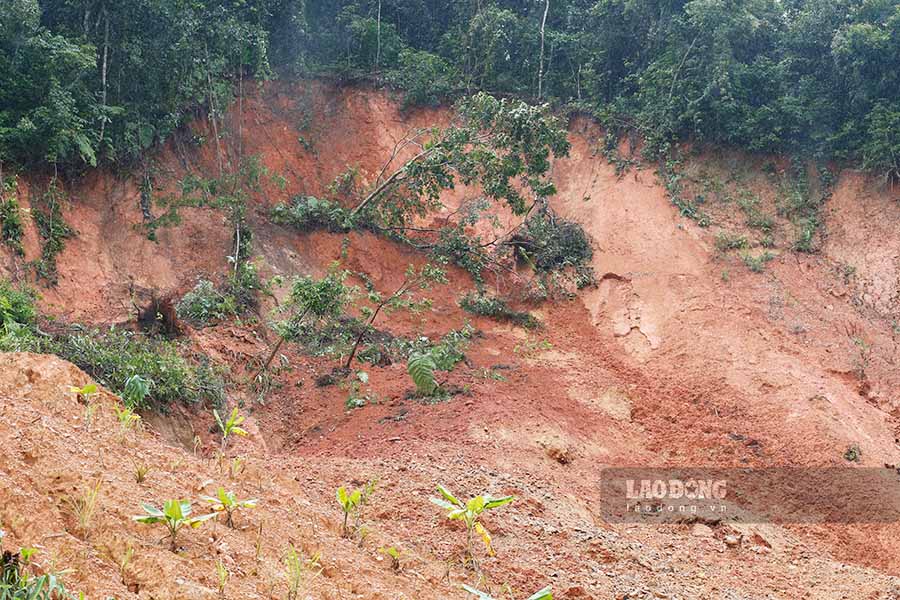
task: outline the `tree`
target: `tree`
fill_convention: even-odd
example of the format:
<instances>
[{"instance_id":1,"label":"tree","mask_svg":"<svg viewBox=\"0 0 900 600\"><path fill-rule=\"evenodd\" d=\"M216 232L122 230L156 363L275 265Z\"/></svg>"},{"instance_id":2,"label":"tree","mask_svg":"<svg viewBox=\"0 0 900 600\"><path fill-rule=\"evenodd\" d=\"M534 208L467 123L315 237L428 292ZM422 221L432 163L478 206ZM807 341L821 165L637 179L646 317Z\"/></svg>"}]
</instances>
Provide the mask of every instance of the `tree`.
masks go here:
<instances>
[{"instance_id":1,"label":"tree","mask_svg":"<svg viewBox=\"0 0 900 600\"><path fill-rule=\"evenodd\" d=\"M308 318L320 320L325 319L333 319L339 316L349 301L352 290L343 283L349 273L333 269L326 276L318 280L308 276L299 278L294 281L289 298L282 307L282 311L287 313L287 318L275 325L279 335L278 341L265 359L255 378L266 372L287 337L295 334Z\"/></svg>"},{"instance_id":2,"label":"tree","mask_svg":"<svg viewBox=\"0 0 900 600\"><path fill-rule=\"evenodd\" d=\"M497 99L485 93L479 93L456 104L457 122L445 129L417 130L400 142L376 179L374 188L351 212L351 218L366 210L389 227L403 227L413 215L423 216L440 208L440 194L458 183L480 186L485 196L494 201L503 201L518 216L528 211L528 200L521 190L532 195L532 201L555 194L555 187L549 179L550 158L567 156L570 147L565 129L559 119L551 115L547 105L531 106L520 100ZM390 173L390 166L407 146L419 151Z\"/></svg>"}]
</instances>

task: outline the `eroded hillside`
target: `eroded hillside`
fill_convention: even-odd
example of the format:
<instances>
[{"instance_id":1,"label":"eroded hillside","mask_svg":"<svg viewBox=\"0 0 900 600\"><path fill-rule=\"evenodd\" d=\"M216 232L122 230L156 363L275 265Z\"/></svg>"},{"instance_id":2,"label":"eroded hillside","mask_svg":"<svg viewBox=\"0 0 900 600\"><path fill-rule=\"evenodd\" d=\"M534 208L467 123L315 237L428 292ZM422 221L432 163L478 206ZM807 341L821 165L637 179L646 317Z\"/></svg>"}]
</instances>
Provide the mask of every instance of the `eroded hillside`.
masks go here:
<instances>
[{"instance_id":1,"label":"eroded hillside","mask_svg":"<svg viewBox=\"0 0 900 600\"><path fill-rule=\"evenodd\" d=\"M229 598L284 597L281 560L288 543L320 556L324 569L309 590L313 598L461 598L463 582L522 597L549 583L560 598L895 598L900 556L896 524L785 526L736 524L627 525L603 521L599 511L599 470L606 466L879 466L900 464L897 436L900 281L900 206L895 193L853 172L840 172L819 211L813 254L793 250L797 224L781 206L788 166L760 158L687 153L681 170L687 195L701 194L708 227L681 215L651 164L618 171L601 153L602 131L583 118L570 123L571 156L554 162L552 175L560 192L550 201L559 214L579 222L592 238L597 285L570 299L526 305L543 323L533 331L467 314L457 302L474 284L460 268L427 292L434 304L422 313L395 312L379 324L388 334L438 338L470 321L477 331L466 349L466 361L447 376L463 393L432 405L407 398L411 383L403 363L367 367L372 403L347 411L347 387L316 385L339 361L284 346L291 368L282 370L262 404L250 387L251 364L266 354L275 337L262 323L275 301L265 299L258 319L231 320L200 330L185 325L186 344L230 368L229 403L243 403L251 435L228 448L248 466L233 478L214 458L218 441L209 407L175 407L169 416L145 415L148 432L120 432L106 393L90 425L68 386L87 383L86 375L54 357L7 354L0 363L4 399L0 435L8 459L1 465L0 522L14 544L37 547L42 568L73 568L66 581L92 598L216 598L216 560L227 565ZM383 292L397 288L408 264L424 264L423 253L369 232L300 232L271 222L270 208L297 194L319 196L350 166L369 183L409 129L447 123L447 110L403 111L386 93L300 82L265 85L228 113L228 157L254 156L284 184L266 181L248 209L254 260L264 278L324 274L336 259ZM148 173L154 198L175 194L185 174L214 171L217 155L204 122L171 141L152 158L152 168L116 176L98 170L65 187L64 219L76 232L57 259L59 284L40 287L42 309L64 321L126 325L156 300L176 301L200 279L223 280L233 235L220 210L183 207L181 224L159 228L152 242L144 230ZM154 532L129 521L143 502L211 493L220 483L261 501L233 531L217 525L183 533L183 552L172 555ZM483 559L484 582L454 563L465 535L428 502L439 482L466 496L484 491L516 495L516 502L486 517L498 556ZM335 488L379 479L366 521L371 533L361 544L341 538ZM90 532L77 532L68 500L101 479L100 511ZM28 224L23 258L3 250L4 271L13 279L28 280L26 263L41 254L38 231ZM22 176L17 191L23 208L39 197L47 181ZM380 547L403 548L401 573L393 573ZM117 558L129 543L134 549L132 564L120 575ZM516 296L510 280L487 280L494 292ZM459 189L444 199L450 210L475 191ZM134 481L135 462L151 468L145 483ZM845 458L855 446L858 465Z\"/></svg>"}]
</instances>

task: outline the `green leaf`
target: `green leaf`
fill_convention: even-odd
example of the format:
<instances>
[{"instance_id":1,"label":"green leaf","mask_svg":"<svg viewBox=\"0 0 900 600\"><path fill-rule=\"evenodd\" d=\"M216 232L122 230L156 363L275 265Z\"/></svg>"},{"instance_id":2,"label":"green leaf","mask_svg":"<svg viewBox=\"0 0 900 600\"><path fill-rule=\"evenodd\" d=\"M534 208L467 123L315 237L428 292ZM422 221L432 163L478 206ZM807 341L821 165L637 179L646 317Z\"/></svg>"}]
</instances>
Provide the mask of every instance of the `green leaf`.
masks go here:
<instances>
[{"instance_id":1,"label":"green leaf","mask_svg":"<svg viewBox=\"0 0 900 600\"><path fill-rule=\"evenodd\" d=\"M432 395L436 390L438 386L435 377L434 372L437 368L434 359L430 353L414 353L409 357L407 368L409 374L416 386L418 394L427 396Z\"/></svg>"},{"instance_id":2,"label":"green leaf","mask_svg":"<svg viewBox=\"0 0 900 600\"><path fill-rule=\"evenodd\" d=\"M455 506L462 507L463 503L456 498L449 490L442 485L437 485L437 489L442 496L449 502Z\"/></svg>"},{"instance_id":3,"label":"green leaf","mask_svg":"<svg viewBox=\"0 0 900 600\"><path fill-rule=\"evenodd\" d=\"M477 596L481 600L494 600L493 597L481 591L464 584L463 583L462 588L466 591Z\"/></svg>"},{"instance_id":4,"label":"green leaf","mask_svg":"<svg viewBox=\"0 0 900 600\"><path fill-rule=\"evenodd\" d=\"M551 591L551 586L548 586L536 592L526 600L554 600Z\"/></svg>"},{"instance_id":5,"label":"green leaf","mask_svg":"<svg viewBox=\"0 0 900 600\"><path fill-rule=\"evenodd\" d=\"M510 503L515 499L514 496L507 496L499 498L493 498L489 496L485 497L484 510L496 508Z\"/></svg>"}]
</instances>

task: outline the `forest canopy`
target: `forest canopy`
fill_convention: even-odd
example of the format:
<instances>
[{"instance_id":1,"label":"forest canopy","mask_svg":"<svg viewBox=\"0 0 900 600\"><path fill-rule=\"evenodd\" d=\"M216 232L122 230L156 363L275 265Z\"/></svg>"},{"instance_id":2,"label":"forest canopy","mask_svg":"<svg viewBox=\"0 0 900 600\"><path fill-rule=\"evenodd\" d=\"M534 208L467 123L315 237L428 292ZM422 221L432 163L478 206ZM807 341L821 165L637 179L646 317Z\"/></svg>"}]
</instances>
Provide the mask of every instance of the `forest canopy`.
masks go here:
<instances>
[{"instance_id":1,"label":"forest canopy","mask_svg":"<svg viewBox=\"0 0 900 600\"><path fill-rule=\"evenodd\" d=\"M6 0L0 18L0 161L26 166L53 165L70 168L133 160L199 111L223 111L242 82L273 77L324 76L345 80L369 80L400 90L408 105L437 103L480 90L589 111L614 130L640 132L650 153L664 154L675 140L688 138L760 151L845 161L897 177L900 165L900 0L462 0L457 2L412 0Z\"/></svg>"}]
</instances>

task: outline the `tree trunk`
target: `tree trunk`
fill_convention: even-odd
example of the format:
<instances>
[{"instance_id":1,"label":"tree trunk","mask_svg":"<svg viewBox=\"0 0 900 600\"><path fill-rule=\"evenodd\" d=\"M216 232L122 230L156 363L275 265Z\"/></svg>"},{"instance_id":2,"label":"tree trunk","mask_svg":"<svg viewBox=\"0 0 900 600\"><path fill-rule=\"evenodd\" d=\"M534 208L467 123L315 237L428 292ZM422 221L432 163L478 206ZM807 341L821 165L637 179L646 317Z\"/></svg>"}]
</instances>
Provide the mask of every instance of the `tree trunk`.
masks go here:
<instances>
[{"instance_id":1,"label":"tree trunk","mask_svg":"<svg viewBox=\"0 0 900 600\"><path fill-rule=\"evenodd\" d=\"M103 10L103 14L105 22L104 42L101 74L102 86L102 105L105 110L107 104L107 83L108 61L109 35L109 21L108 14L105 4ZM99 141L102 142L104 138L106 122L106 117L105 113L101 119L101 127Z\"/></svg>"},{"instance_id":2,"label":"tree trunk","mask_svg":"<svg viewBox=\"0 0 900 600\"><path fill-rule=\"evenodd\" d=\"M358 205L350 213L351 218L355 216L374 199L381 194L401 176L409 165L423 158L432 152L434 148L423 151L405 163L401 168L396 171L374 190Z\"/></svg>"},{"instance_id":3,"label":"tree trunk","mask_svg":"<svg viewBox=\"0 0 900 600\"><path fill-rule=\"evenodd\" d=\"M544 10L540 31L540 37L541 41L539 63L538 86L538 93L537 98L541 101L543 90L544 60L545 44L545 30L550 4L550 0L546 0Z\"/></svg>"},{"instance_id":4,"label":"tree trunk","mask_svg":"<svg viewBox=\"0 0 900 600\"><path fill-rule=\"evenodd\" d=\"M382 4L381 0L379 0L378 4L377 15L377 45L376 52L375 69L377 73L380 69L381 43L381 12Z\"/></svg>"}]
</instances>

